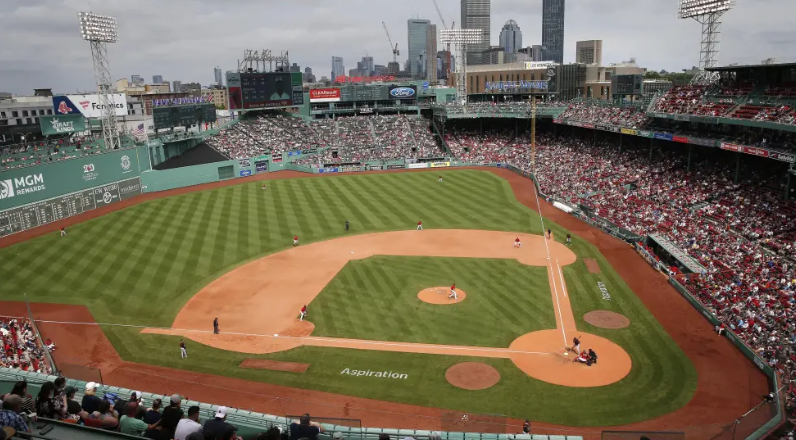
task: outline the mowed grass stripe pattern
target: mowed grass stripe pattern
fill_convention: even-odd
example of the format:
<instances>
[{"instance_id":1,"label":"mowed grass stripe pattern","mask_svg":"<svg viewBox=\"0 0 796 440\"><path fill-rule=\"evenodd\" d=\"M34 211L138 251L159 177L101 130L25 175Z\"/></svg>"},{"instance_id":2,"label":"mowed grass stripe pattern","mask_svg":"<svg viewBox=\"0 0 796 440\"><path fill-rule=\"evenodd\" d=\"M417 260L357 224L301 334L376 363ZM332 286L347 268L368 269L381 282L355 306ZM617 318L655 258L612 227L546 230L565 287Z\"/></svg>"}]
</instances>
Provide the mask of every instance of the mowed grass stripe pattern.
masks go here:
<instances>
[{"instance_id":1,"label":"mowed grass stripe pattern","mask_svg":"<svg viewBox=\"0 0 796 440\"><path fill-rule=\"evenodd\" d=\"M344 234L344 223L347 218L351 224L350 234L415 228L417 220L423 220L425 228L455 228L505 230L540 233L539 217L517 203L508 184L490 173L469 170L445 173L444 183L439 184L435 173L336 176L319 179L291 179L270 181L266 192L256 183L235 186L150 201L70 228L68 237L62 238L52 234L0 250L1 269L0 298L21 301L25 292L32 301L88 305L97 321L150 326L169 326L184 303L201 287L237 265L290 246L293 235L298 235L303 243L333 238Z\"/></svg>"},{"instance_id":2,"label":"mowed grass stripe pattern","mask_svg":"<svg viewBox=\"0 0 796 440\"><path fill-rule=\"evenodd\" d=\"M528 332L556 327L550 290L545 268L522 265L517 260L375 256L367 259L350 261L311 304L309 320L315 324L314 336L322 336L374 340L507 348L514 339ZM416 296L424 288L442 287L440 296L447 297L452 282L467 295L465 302L449 305L434 305L422 302Z\"/></svg>"}]
</instances>

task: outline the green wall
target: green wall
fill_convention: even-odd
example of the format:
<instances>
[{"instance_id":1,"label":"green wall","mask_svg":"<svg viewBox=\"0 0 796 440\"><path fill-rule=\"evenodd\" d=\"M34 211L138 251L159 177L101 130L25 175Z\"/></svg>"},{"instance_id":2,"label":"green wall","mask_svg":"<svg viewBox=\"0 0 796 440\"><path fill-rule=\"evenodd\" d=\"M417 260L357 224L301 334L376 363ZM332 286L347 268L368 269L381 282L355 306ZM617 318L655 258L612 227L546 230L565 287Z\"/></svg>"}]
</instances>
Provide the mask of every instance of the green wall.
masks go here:
<instances>
[{"instance_id":1,"label":"green wall","mask_svg":"<svg viewBox=\"0 0 796 440\"><path fill-rule=\"evenodd\" d=\"M146 147L134 147L134 148L93 155L0 172L0 211L83 190L139 176L142 172L150 169L149 159ZM8 189L13 187L13 196Z\"/></svg>"}]
</instances>

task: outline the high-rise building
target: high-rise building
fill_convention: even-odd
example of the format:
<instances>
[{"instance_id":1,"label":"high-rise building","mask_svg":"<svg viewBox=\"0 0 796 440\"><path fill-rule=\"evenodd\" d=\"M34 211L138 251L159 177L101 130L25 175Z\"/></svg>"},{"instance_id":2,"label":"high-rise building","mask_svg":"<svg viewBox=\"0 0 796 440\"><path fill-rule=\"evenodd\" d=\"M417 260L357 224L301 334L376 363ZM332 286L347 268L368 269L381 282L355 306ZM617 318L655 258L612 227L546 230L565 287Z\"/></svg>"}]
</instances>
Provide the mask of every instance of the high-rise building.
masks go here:
<instances>
[{"instance_id":1,"label":"high-rise building","mask_svg":"<svg viewBox=\"0 0 796 440\"><path fill-rule=\"evenodd\" d=\"M542 35L543 56L545 61L553 61L557 63L563 63L564 45L565 9L565 0L543 0Z\"/></svg>"},{"instance_id":2,"label":"high-rise building","mask_svg":"<svg viewBox=\"0 0 796 440\"><path fill-rule=\"evenodd\" d=\"M290 66L289 71L292 73L301 73L301 69L299 65L296 63L294 63Z\"/></svg>"},{"instance_id":3,"label":"high-rise building","mask_svg":"<svg viewBox=\"0 0 796 440\"><path fill-rule=\"evenodd\" d=\"M152 79L152 83L155 84L159 84L163 83L163 79L162 75L153 75Z\"/></svg>"},{"instance_id":4,"label":"high-rise building","mask_svg":"<svg viewBox=\"0 0 796 440\"><path fill-rule=\"evenodd\" d=\"M386 71L389 75L397 76L400 70L400 65L397 61L393 61L388 63Z\"/></svg>"},{"instance_id":5,"label":"high-rise building","mask_svg":"<svg viewBox=\"0 0 796 440\"><path fill-rule=\"evenodd\" d=\"M316 82L316 78L312 71L312 67L305 67L303 77L303 82L308 83L312 83Z\"/></svg>"},{"instance_id":6,"label":"high-rise building","mask_svg":"<svg viewBox=\"0 0 796 440\"><path fill-rule=\"evenodd\" d=\"M214 77L215 83L221 85L223 84L222 75L222 71L220 67L216 66L214 69Z\"/></svg>"},{"instance_id":7,"label":"high-rise building","mask_svg":"<svg viewBox=\"0 0 796 440\"><path fill-rule=\"evenodd\" d=\"M134 85L142 85L145 83L144 82L143 78L139 75L131 75L131 83Z\"/></svg>"},{"instance_id":8,"label":"high-rise building","mask_svg":"<svg viewBox=\"0 0 796 440\"><path fill-rule=\"evenodd\" d=\"M539 61L543 61L543 49L542 45L533 45L531 48L531 60L536 62Z\"/></svg>"},{"instance_id":9,"label":"high-rise building","mask_svg":"<svg viewBox=\"0 0 796 440\"><path fill-rule=\"evenodd\" d=\"M362 70L365 76L371 76L374 71L374 61L372 56L366 56L362 58L361 65L362 63L360 70Z\"/></svg>"},{"instance_id":10,"label":"high-rise building","mask_svg":"<svg viewBox=\"0 0 796 440\"><path fill-rule=\"evenodd\" d=\"M576 63L593 64L602 65L602 40L588 40L586 41L580 41L576 42Z\"/></svg>"},{"instance_id":11,"label":"high-rise building","mask_svg":"<svg viewBox=\"0 0 796 440\"><path fill-rule=\"evenodd\" d=\"M173 81L172 82L172 92L181 92L181 89L182 85L181 81L175 80Z\"/></svg>"},{"instance_id":12,"label":"high-rise building","mask_svg":"<svg viewBox=\"0 0 796 440\"><path fill-rule=\"evenodd\" d=\"M430 21L425 19L409 19L408 22L408 70L412 78L421 78L425 69L425 64L420 64L423 54L427 49L427 40L428 28L430 25Z\"/></svg>"},{"instance_id":13,"label":"high-rise building","mask_svg":"<svg viewBox=\"0 0 796 440\"><path fill-rule=\"evenodd\" d=\"M437 59L439 60L438 69L438 79L448 79L448 73L451 69L451 64L452 57L450 51L444 50L437 52Z\"/></svg>"},{"instance_id":14,"label":"high-rise building","mask_svg":"<svg viewBox=\"0 0 796 440\"><path fill-rule=\"evenodd\" d=\"M425 62L425 80L436 84L437 81L437 26L431 23L427 28L426 42L425 55L426 53Z\"/></svg>"},{"instance_id":15,"label":"high-rise building","mask_svg":"<svg viewBox=\"0 0 796 440\"><path fill-rule=\"evenodd\" d=\"M517 23L513 20L509 20L503 27L500 33L499 40L499 46L503 48L504 53L509 54L518 52L521 47L522 49L522 33Z\"/></svg>"},{"instance_id":16,"label":"high-rise building","mask_svg":"<svg viewBox=\"0 0 796 440\"><path fill-rule=\"evenodd\" d=\"M460 27L470 29L482 29L482 42L478 44L469 44L467 47L467 57L466 61L468 65L485 64L484 58L489 56L485 52L488 52L490 47L491 23L491 0L461 0L461 16Z\"/></svg>"},{"instance_id":17,"label":"high-rise building","mask_svg":"<svg viewBox=\"0 0 796 440\"><path fill-rule=\"evenodd\" d=\"M343 57L332 56L332 62L331 81L335 81L338 76L345 76L345 68L343 62Z\"/></svg>"}]
</instances>

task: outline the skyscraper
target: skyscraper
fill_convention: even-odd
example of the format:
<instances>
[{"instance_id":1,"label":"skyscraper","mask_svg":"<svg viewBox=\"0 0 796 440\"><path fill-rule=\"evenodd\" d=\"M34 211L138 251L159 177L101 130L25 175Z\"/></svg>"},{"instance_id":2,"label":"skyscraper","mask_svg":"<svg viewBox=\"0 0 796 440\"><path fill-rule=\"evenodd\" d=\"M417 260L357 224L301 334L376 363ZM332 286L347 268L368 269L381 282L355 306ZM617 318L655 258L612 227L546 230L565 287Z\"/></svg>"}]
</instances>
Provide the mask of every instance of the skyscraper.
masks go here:
<instances>
[{"instance_id":1,"label":"skyscraper","mask_svg":"<svg viewBox=\"0 0 796 440\"><path fill-rule=\"evenodd\" d=\"M427 49L427 38L428 28L430 25L430 21L425 19L408 19L408 56L409 72L412 78L421 78L426 65L420 65L421 57Z\"/></svg>"},{"instance_id":2,"label":"skyscraper","mask_svg":"<svg viewBox=\"0 0 796 440\"><path fill-rule=\"evenodd\" d=\"M509 54L518 52L521 47L522 49L522 33L517 23L513 20L509 20L503 27L500 33L499 40L499 46L503 48L504 53Z\"/></svg>"},{"instance_id":3,"label":"skyscraper","mask_svg":"<svg viewBox=\"0 0 796 440\"><path fill-rule=\"evenodd\" d=\"M363 56L361 63L362 65L360 70L362 70L364 74L364 76L369 76L373 75L374 67L374 62L373 57L369 56L365 56L364 58Z\"/></svg>"},{"instance_id":4,"label":"skyscraper","mask_svg":"<svg viewBox=\"0 0 796 440\"><path fill-rule=\"evenodd\" d=\"M143 78L139 75L131 75L131 81L132 85L136 86L138 85L142 85L144 82Z\"/></svg>"},{"instance_id":5,"label":"skyscraper","mask_svg":"<svg viewBox=\"0 0 796 440\"><path fill-rule=\"evenodd\" d=\"M565 7L565 0L543 0L542 44L544 61L553 61L557 63L563 63L564 43Z\"/></svg>"},{"instance_id":6,"label":"skyscraper","mask_svg":"<svg viewBox=\"0 0 796 440\"><path fill-rule=\"evenodd\" d=\"M182 86L181 81L175 80L173 81L172 82L172 92L180 92Z\"/></svg>"},{"instance_id":7,"label":"skyscraper","mask_svg":"<svg viewBox=\"0 0 796 440\"><path fill-rule=\"evenodd\" d=\"M536 62L537 61L543 61L543 53L542 46L540 45L533 45L531 49L531 60Z\"/></svg>"},{"instance_id":8,"label":"skyscraper","mask_svg":"<svg viewBox=\"0 0 796 440\"><path fill-rule=\"evenodd\" d=\"M331 80L334 81L339 76L345 76L345 68L343 62L343 57L332 56L332 63Z\"/></svg>"},{"instance_id":9,"label":"skyscraper","mask_svg":"<svg viewBox=\"0 0 796 440\"><path fill-rule=\"evenodd\" d=\"M470 29L482 29L482 42L478 44L471 44L467 46L467 59L466 61L468 65L485 64L484 57L489 55L484 53L489 52L490 44L491 26L490 22L491 18L491 0L461 0L461 18L460 27Z\"/></svg>"},{"instance_id":10,"label":"skyscraper","mask_svg":"<svg viewBox=\"0 0 796 440\"><path fill-rule=\"evenodd\" d=\"M426 54L425 60L426 64L425 69L425 79L430 82L435 83L437 82L437 30L436 25L431 24L427 28L425 55Z\"/></svg>"},{"instance_id":11,"label":"skyscraper","mask_svg":"<svg viewBox=\"0 0 796 440\"><path fill-rule=\"evenodd\" d=\"M152 83L155 84L159 84L163 83L163 79L162 75L153 75L152 79Z\"/></svg>"},{"instance_id":12,"label":"skyscraper","mask_svg":"<svg viewBox=\"0 0 796 440\"><path fill-rule=\"evenodd\" d=\"M220 85L224 84L223 83L222 78L222 71L220 67L218 66L217 65L214 69L214 78L216 83Z\"/></svg>"}]
</instances>

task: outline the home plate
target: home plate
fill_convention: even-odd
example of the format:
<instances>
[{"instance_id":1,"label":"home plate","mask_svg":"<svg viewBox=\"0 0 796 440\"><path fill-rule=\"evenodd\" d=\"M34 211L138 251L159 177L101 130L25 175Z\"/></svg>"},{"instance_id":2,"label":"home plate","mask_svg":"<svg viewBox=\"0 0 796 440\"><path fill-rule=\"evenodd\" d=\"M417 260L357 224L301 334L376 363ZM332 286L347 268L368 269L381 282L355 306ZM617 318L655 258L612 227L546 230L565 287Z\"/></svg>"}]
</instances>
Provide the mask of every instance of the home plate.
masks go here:
<instances>
[{"instance_id":1,"label":"home plate","mask_svg":"<svg viewBox=\"0 0 796 440\"><path fill-rule=\"evenodd\" d=\"M274 337L278 337L278 334L274 334Z\"/></svg>"},{"instance_id":2,"label":"home plate","mask_svg":"<svg viewBox=\"0 0 796 440\"><path fill-rule=\"evenodd\" d=\"M355 253L353 252L355 251L351 251L351 254Z\"/></svg>"}]
</instances>

